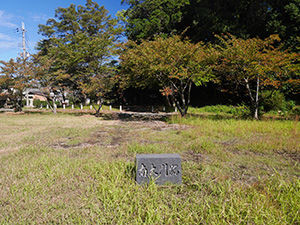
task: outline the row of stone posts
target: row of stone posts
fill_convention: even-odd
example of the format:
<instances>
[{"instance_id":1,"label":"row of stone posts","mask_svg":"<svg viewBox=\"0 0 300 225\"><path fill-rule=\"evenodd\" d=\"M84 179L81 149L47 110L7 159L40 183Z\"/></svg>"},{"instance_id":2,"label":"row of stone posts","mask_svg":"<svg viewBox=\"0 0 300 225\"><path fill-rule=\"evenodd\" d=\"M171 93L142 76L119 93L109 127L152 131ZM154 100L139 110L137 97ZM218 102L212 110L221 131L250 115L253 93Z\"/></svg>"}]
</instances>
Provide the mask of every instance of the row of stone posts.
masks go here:
<instances>
[{"instance_id":1,"label":"row of stone posts","mask_svg":"<svg viewBox=\"0 0 300 225\"><path fill-rule=\"evenodd\" d=\"M122 112L123 110L122 105L120 105L119 111ZM165 106L163 106L163 112L167 111L166 110ZM73 111L74 109L74 105L72 103L71 107ZM109 108L110 112L112 109L112 105L110 105ZM80 108L82 110L83 110L83 106L81 103ZM94 109L93 108L92 105L90 105L90 110ZM154 106L152 106L152 110L150 111L154 112ZM49 105L47 103L46 108L49 109ZM63 109L65 110L66 109L65 105L63 105ZM43 104L42 103L40 108L42 109L43 108ZM177 107L175 107L175 112L177 112ZM57 106L56 107L57 109Z\"/></svg>"}]
</instances>

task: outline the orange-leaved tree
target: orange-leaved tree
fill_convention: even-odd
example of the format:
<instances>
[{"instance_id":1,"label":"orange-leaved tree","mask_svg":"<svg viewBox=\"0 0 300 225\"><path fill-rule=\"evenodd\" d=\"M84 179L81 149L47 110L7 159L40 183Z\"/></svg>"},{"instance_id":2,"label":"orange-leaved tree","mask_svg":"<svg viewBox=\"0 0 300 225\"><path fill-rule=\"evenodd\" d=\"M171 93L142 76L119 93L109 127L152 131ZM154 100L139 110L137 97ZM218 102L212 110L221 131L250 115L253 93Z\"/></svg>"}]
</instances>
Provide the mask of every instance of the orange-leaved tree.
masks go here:
<instances>
[{"instance_id":1,"label":"orange-leaved tree","mask_svg":"<svg viewBox=\"0 0 300 225\"><path fill-rule=\"evenodd\" d=\"M28 59L25 60L20 58L15 59L17 60L11 59L7 62L3 61L0 61L0 86L2 90L2 94L4 93L7 97L7 103L13 107L15 111L22 111L22 101L25 90L29 87L32 80L33 74L33 69L32 62Z\"/></svg>"},{"instance_id":2,"label":"orange-leaved tree","mask_svg":"<svg viewBox=\"0 0 300 225\"><path fill-rule=\"evenodd\" d=\"M182 116L186 115L190 102L190 97L192 84L201 85L213 80L213 76L209 72L209 68L207 65L206 48L202 43L194 44L187 39L182 40L180 36L175 35L168 38L156 37L153 41L143 40L139 45L135 42L129 41L123 46L123 50L120 55L121 65L121 71L120 75L123 79L123 83L142 88L151 85L155 85L159 86L161 93L168 99L175 103L179 110Z\"/></svg>"},{"instance_id":3,"label":"orange-leaved tree","mask_svg":"<svg viewBox=\"0 0 300 225\"><path fill-rule=\"evenodd\" d=\"M215 47L219 51L213 51L217 56L212 66L215 73L219 78L219 80L224 80L229 83L244 87L250 100L250 107L254 118L258 120L259 114L259 107L262 99L261 90L264 89L276 90L283 86L290 78L291 66L296 59L298 55L284 51L279 48L274 47L274 45L279 43L280 39L277 35L272 35L268 38L264 40L257 38L248 39L246 40L237 38L228 34L229 35L217 36L221 43Z\"/></svg>"}]
</instances>

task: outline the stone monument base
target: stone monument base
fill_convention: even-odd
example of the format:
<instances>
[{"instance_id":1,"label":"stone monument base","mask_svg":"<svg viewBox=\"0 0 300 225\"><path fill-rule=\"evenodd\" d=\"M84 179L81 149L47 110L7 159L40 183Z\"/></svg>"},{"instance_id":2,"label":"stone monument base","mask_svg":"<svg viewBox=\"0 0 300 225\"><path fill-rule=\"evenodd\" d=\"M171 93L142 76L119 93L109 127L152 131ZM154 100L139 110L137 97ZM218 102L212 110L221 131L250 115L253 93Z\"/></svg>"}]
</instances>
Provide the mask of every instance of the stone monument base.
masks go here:
<instances>
[{"instance_id":1,"label":"stone monument base","mask_svg":"<svg viewBox=\"0 0 300 225\"><path fill-rule=\"evenodd\" d=\"M182 180L181 159L179 154L136 154L136 183L141 184L149 183L152 178L157 185L163 185L167 183L176 184L182 184Z\"/></svg>"}]
</instances>

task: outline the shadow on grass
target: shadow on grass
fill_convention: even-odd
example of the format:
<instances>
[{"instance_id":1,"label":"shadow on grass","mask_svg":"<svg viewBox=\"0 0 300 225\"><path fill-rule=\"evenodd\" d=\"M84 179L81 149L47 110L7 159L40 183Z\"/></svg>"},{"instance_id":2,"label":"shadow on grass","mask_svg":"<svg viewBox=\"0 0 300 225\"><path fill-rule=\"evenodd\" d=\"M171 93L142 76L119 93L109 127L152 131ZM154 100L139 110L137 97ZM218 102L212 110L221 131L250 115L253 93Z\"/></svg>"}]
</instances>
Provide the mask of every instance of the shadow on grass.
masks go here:
<instances>
[{"instance_id":1,"label":"shadow on grass","mask_svg":"<svg viewBox=\"0 0 300 225\"><path fill-rule=\"evenodd\" d=\"M158 120L166 122L171 120L174 121L180 120L180 113L163 113L127 112L126 111L122 112L101 112L97 116L95 112L87 111L63 111L59 110L56 114L61 114L78 116L89 115L102 118L105 120L110 120L133 121L139 121L143 120L145 121ZM190 119L197 118L215 120L215 121L222 120L227 120L231 119L240 120L255 120L250 116L240 116L228 114L199 113L187 113L184 119ZM299 116L292 115L286 116L266 115L262 115L259 120L267 121L268 120L282 120L280 121L289 120L299 120ZM23 110L23 114L47 115L53 115L53 111L37 110Z\"/></svg>"},{"instance_id":2,"label":"shadow on grass","mask_svg":"<svg viewBox=\"0 0 300 225\"><path fill-rule=\"evenodd\" d=\"M172 115L170 114L166 114L148 113L130 112L131 113L125 112L117 112L115 113L100 113L99 117L100 117L106 120L112 120L131 121L139 121L144 120L148 121L155 120L166 120L167 118L171 118Z\"/></svg>"},{"instance_id":3,"label":"shadow on grass","mask_svg":"<svg viewBox=\"0 0 300 225\"><path fill-rule=\"evenodd\" d=\"M55 114L51 111L46 111L34 110L36 111L32 110L24 110L22 111L26 116L26 114L33 115L50 115Z\"/></svg>"}]
</instances>

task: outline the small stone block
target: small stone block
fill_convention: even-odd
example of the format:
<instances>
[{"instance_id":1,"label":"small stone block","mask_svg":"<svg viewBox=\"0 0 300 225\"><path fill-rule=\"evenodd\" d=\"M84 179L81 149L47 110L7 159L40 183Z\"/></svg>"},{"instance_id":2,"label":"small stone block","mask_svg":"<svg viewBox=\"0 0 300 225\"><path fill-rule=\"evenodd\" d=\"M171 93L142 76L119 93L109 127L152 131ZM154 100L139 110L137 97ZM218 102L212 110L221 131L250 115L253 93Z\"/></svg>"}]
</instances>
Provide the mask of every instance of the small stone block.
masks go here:
<instances>
[{"instance_id":1,"label":"small stone block","mask_svg":"<svg viewBox=\"0 0 300 225\"><path fill-rule=\"evenodd\" d=\"M182 180L181 159L179 154L136 154L136 183L141 184L148 183L152 178L156 184L160 185L164 185L166 183L178 184L182 184Z\"/></svg>"}]
</instances>

